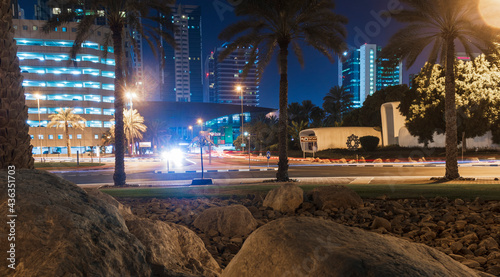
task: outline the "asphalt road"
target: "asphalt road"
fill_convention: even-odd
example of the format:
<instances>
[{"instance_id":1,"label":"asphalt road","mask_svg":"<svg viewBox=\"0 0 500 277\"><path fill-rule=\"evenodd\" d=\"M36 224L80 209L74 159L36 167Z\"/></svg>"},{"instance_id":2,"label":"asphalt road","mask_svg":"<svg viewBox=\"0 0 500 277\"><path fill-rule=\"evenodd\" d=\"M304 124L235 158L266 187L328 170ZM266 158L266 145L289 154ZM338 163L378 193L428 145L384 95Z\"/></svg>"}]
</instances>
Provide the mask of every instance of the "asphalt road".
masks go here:
<instances>
[{"instance_id":1,"label":"asphalt road","mask_svg":"<svg viewBox=\"0 0 500 277\"><path fill-rule=\"evenodd\" d=\"M444 167L364 167L329 165L316 165L292 164L289 169L289 176L292 178L309 177L398 177L411 176L415 177L422 176L444 176L445 171ZM156 162L135 162L126 164L127 183L136 183L156 181L183 180L188 180L201 177L201 173L166 173L161 174L155 173L155 170L165 170L165 164ZM87 170L55 171L55 173L63 178L78 184L86 184L109 183L113 183L113 168L98 170ZM204 173L204 178L223 179L258 178L275 178L275 171L251 171L249 172L232 172ZM478 178L491 177L500 177L500 167L496 166L476 166L472 167L460 167L460 174L464 177L474 177ZM236 167L243 168L248 165L248 161L241 160L237 161L232 160L225 164L227 160L215 162L215 165L207 166L204 170L216 167L221 168L232 168ZM264 168L266 163L252 162L253 169ZM193 164L183 170L200 170L199 165Z\"/></svg>"}]
</instances>

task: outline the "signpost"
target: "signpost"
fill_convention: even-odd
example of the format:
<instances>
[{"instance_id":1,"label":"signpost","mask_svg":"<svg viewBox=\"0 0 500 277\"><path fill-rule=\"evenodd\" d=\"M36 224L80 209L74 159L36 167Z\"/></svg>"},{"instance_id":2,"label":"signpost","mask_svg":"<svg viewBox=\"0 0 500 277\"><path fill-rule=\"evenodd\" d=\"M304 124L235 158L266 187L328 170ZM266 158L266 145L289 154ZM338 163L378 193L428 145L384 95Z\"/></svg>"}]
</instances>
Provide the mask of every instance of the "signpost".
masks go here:
<instances>
[{"instance_id":1,"label":"signpost","mask_svg":"<svg viewBox=\"0 0 500 277\"><path fill-rule=\"evenodd\" d=\"M303 136L305 137L300 137L300 142L303 143L312 143L316 144L318 140L317 136ZM314 159L314 154L317 150L317 146L315 144L313 147L313 157ZM303 156L305 159L305 152L303 152Z\"/></svg>"},{"instance_id":2,"label":"signpost","mask_svg":"<svg viewBox=\"0 0 500 277\"><path fill-rule=\"evenodd\" d=\"M269 170L269 161L271 156L271 152L269 151L268 150L266 154L267 160L267 167Z\"/></svg>"}]
</instances>

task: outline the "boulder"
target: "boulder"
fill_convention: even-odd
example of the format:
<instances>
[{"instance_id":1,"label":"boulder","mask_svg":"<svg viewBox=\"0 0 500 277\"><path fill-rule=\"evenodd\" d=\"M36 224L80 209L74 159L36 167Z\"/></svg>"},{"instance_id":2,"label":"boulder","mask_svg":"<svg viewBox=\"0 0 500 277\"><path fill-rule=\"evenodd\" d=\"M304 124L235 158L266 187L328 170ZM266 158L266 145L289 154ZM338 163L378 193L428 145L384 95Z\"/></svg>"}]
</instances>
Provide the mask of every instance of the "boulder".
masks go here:
<instances>
[{"instance_id":1,"label":"boulder","mask_svg":"<svg viewBox=\"0 0 500 277\"><path fill-rule=\"evenodd\" d=\"M424 245L410 242L390 236L384 236L356 228L344 226L328 220L300 217L302 218L284 218L273 221L261 227L250 235L246 240L241 249L224 270L222 276L237 276L241 277L250 276L383 276L387 277L406 276L455 276L459 277L478 276L474 271L461 264L439 251Z\"/></svg>"},{"instance_id":2,"label":"boulder","mask_svg":"<svg viewBox=\"0 0 500 277\"><path fill-rule=\"evenodd\" d=\"M348 208L358 208L363 206L363 202L360 196L350 189L345 186L339 185L334 185L330 186L325 186L316 188L312 191L313 201L319 209Z\"/></svg>"},{"instance_id":3,"label":"boulder","mask_svg":"<svg viewBox=\"0 0 500 277\"><path fill-rule=\"evenodd\" d=\"M242 205L230 205L232 206L218 207L213 207L204 211L197 217L193 223L194 226L206 233L211 230L216 230L223 235L227 237L246 236L256 229L258 223L247 208Z\"/></svg>"},{"instance_id":4,"label":"boulder","mask_svg":"<svg viewBox=\"0 0 500 277\"><path fill-rule=\"evenodd\" d=\"M142 243L133 235L129 232L124 220L116 207L100 199L88 194L82 189L71 183L47 172L35 170L16 170L15 178L16 200L14 209L17 216L15 224L15 249L16 253L15 262L16 271L7 267L4 263L0 270L0 276L151 276L151 268L146 259L146 250ZM6 218L8 199L5 185L0 196L0 208L3 218ZM9 232L7 223L0 226L0 236L6 239ZM7 180L7 171L0 171L0 180ZM7 243L2 243L0 247L2 253L6 253Z\"/></svg>"},{"instance_id":5,"label":"boulder","mask_svg":"<svg viewBox=\"0 0 500 277\"><path fill-rule=\"evenodd\" d=\"M277 211L284 213L293 212L303 203L303 190L295 184L287 183L283 185L268 192L264 201L263 204L264 207L270 207Z\"/></svg>"},{"instance_id":6,"label":"boulder","mask_svg":"<svg viewBox=\"0 0 500 277\"><path fill-rule=\"evenodd\" d=\"M186 274L194 274L198 276L215 277L220 275L221 270L218 264L205 247L204 242L192 231L183 226L159 221L154 221L149 219L135 218L126 222L129 227L130 232L136 236L146 247L148 255L148 262L153 265L154 274L160 276L171 276L173 272L177 274L181 273Z\"/></svg>"},{"instance_id":7,"label":"boulder","mask_svg":"<svg viewBox=\"0 0 500 277\"><path fill-rule=\"evenodd\" d=\"M390 231L392 230L392 224L387 219L379 217L375 217L375 218L371 226L369 227L372 229L384 228L385 230Z\"/></svg>"}]
</instances>

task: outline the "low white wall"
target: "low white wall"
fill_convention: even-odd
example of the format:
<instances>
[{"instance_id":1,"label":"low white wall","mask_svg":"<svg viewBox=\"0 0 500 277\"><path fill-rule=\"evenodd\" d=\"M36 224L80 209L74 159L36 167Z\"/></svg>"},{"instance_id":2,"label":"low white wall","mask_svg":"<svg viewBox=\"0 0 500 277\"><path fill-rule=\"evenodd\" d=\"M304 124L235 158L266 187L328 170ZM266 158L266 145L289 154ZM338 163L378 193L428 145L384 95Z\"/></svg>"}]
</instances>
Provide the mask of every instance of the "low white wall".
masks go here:
<instances>
[{"instance_id":1,"label":"low white wall","mask_svg":"<svg viewBox=\"0 0 500 277\"><path fill-rule=\"evenodd\" d=\"M472 149L476 148L481 149L500 149L500 145L493 143L492 138L492 134L489 130L484 136L472 138L468 138L466 141L468 149ZM418 142L418 138L411 135L406 127L402 127L399 131L399 145L402 147L423 147L424 144ZM434 142L429 143L428 147L436 147L445 148L445 134L440 134L434 133Z\"/></svg>"},{"instance_id":2,"label":"low white wall","mask_svg":"<svg viewBox=\"0 0 500 277\"><path fill-rule=\"evenodd\" d=\"M347 149L347 141L348 137L354 134L359 137L368 136L374 136L380 139L379 145L381 145L382 139L381 132L372 127L332 127L328 128L319 128L307 129L300 132L300 137L313 135L318 138L316 143L317 149L316 151L319 151L329 149ZM309 143L301 142L302 151L309 153L313 153L313 149L309 149Z\"/></svg>"}]
</instances>

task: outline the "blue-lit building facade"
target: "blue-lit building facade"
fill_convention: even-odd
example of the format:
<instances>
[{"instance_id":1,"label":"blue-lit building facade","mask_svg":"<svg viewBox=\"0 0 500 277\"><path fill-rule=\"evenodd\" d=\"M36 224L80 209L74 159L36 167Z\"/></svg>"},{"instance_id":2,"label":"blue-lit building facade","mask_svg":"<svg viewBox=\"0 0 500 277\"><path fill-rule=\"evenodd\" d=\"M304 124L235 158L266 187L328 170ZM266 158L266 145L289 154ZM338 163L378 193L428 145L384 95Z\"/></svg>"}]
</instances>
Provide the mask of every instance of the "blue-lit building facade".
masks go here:
<instances>
[{"instance_id":1,"label":"blue-lit building facade","mask_svg":"<svg viewBox=\"0 0 500 277\"><path fill-rule=\"evenodd\" d=\"M203 93L202 52L201 19L201 7L194 5L180 5L172 6L172 15L159 15L162 16L171 16L171 21L176 27L173 35L178 47L175 49L166 42L162 40L161 44L164 51L164 64L160 69L160 79L161 83L160 94L161 101L180 102L204 102Z\"/></svg>"},{"instance_id":2,"label":"blue-lit building facade","mask_svg":"<svg viewBox=\"0 0 500 277\"><path fill-rule=\"evenodd\" d=\"M374 44L366 44L349 52L345 52L341 58L340 56L338 82L339 86L344 86L345 89L353 95L353 100L354 108L361 107L366 99L367 96L372 95L376 91L391 86L403 84L402 73L402 64L395 66L388 66L385 60L378 58L382 49L381 47Z\"/></svg>"},{"instance_id":3,"label":"blue-lit building facade","mask_svg":"<svg viewBox=\"0 0 500 277\"><path fill-rule=\"evenodd\" d=\"M254 62L247 75L243 77L244 68L250 61L251 54L254 48L252 47L243 47L239 48L222 60L219 60L220 54L227 49L228 42L213 50L206 60L205 67L206 74L204 83L207 102L226 104L240 105L243 99L243 106L259 106L259 92L260 76L258 70L258 60ZM236 90L237 85L242 88L241 92Z\"/></svg>"},{"instance_id":4,"label":"blue-lit building facade","mask_svg":"<svg viewBox=\"0 0 500 277\"><path fill-rule=\"evenodd\" d=\"M101 135L111 127L114 114L114 91L115 61L112 47L108 47L106 59L104 56L105 49L101 43L109 29L102 26L96 26L96 30L83 44L75 60L71 60L69 52L76 35L76 22L61 26L49 33L45 33L40 29L46 21L14 19L13 23L15 30L15 37L18 47L18 56L20 63L20 68L24 79L22 84L24 87L29 116L28 122L35 154L46 153L67 153L63 130L55 128L46 128L50 121L49 116L64 108L74 108L74 113L79 115L86 119L86 128L82 131L70 127L71 153L76 154L77 149L82 153L88 147L101 145Z\"/></svg>"}]
</instances>

